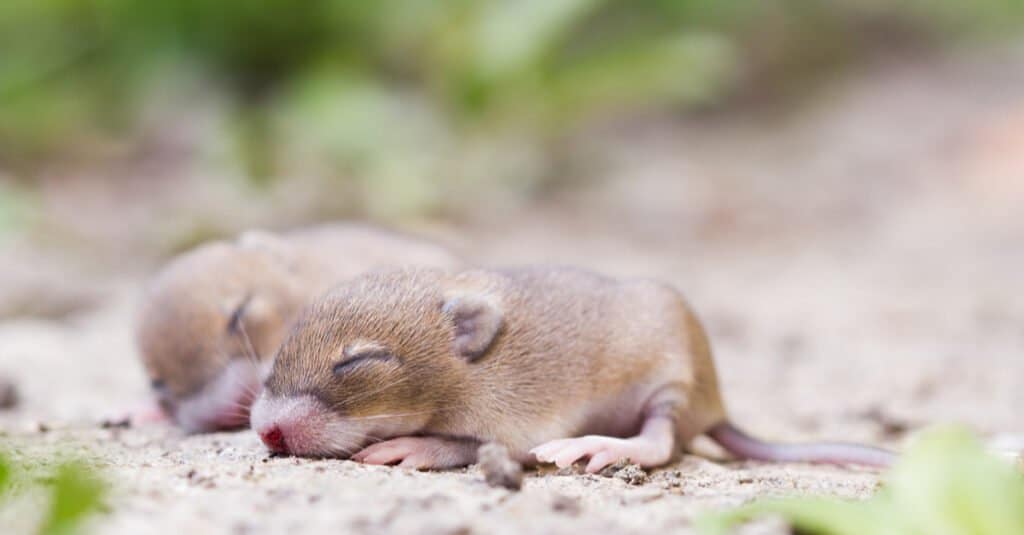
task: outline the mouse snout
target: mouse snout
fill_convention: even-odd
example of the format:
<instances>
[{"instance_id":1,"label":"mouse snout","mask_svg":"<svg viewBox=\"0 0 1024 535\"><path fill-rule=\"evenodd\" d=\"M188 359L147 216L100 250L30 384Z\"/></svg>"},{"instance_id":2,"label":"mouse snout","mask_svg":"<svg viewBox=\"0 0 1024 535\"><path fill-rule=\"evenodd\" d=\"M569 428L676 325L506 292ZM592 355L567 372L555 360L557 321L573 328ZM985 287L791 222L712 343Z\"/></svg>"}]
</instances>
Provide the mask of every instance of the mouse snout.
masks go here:
<instances>
[{"instance_id":1,"label":"mouse snout","mask_svg":"<svg viewBox=\"0 0 1024 535\"><path fill-rule=\"evenodd\" d=\"M287 442L286 442L284 433L278 425L273 425L268 428L260 431L259 435L261 439L271 452L276 453L288 453Z\"/></svg>"},{"instance_id":2,"label":"mouse snout","mask_svg":"<svg viewBox=\"0 0 1024 535\"><path fill-rule=\"evenodd\" d=\"M302 456L337 456L361 446L365 440L366 425L363 421L351 422L337 416L317 399L308 395L294 397L270 395L265 390L257 399L251 411L251 427L271 452Z\"/></svg>"}]
</instances>

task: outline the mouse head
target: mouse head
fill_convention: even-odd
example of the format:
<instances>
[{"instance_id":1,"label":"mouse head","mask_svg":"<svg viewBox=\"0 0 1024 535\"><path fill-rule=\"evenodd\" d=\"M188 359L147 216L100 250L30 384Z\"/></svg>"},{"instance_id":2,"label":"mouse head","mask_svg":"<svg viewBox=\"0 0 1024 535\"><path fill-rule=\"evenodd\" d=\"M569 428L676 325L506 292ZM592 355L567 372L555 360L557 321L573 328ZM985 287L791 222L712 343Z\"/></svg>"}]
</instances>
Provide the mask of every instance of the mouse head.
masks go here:
<instances>
[{"instance_id":1,"label":"mouse head","mask_svg":"<svg viewBox=\"0 0 1024 535\"><path fill-rule=\"evenodd\" d=\"M248 423L248 408L257 393L270 356L280 342L301 301L294 276L288 266L287 244L270 234L246 234L236 243L215 243L203 246L178 258L156 277L144 300L137 330L137 339L143 362L158 400L163 408L179 425L192 432L242 427Z\"/></svg>"},{"instance_id":2,"label":"mouse head","mask_svg":"<svg viewBox=\"0 0 1024 535\"><path fill-rule=\"evenodd\" d=\"M432 419L459 408L466 391L467 373L492 345L503 326L499 308L483 294L446 294L442 287L441 271L413 270L363 275L338 287L303 311L277 354L262 393L252 410L252 426L272 451L307 456L349 456L371 441L414 433L426 427Z\"/></svg>"}]
</instances>

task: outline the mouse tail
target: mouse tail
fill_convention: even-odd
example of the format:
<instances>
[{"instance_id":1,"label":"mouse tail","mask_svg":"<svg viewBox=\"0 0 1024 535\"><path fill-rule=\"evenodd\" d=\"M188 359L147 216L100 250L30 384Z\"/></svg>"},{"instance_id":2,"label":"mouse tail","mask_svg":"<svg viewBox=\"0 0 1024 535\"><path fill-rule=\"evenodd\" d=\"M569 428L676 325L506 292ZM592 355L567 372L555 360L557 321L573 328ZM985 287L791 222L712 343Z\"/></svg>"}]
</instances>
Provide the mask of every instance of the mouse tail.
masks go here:
<instances>
[{"instance_id":1,"label":"mouse tail","mask_svg":"<svg viewBox=\"0 0 1024 535\"><path fill-rule=\"evenodd\" d=\"M775 462L797 462L844 465L853 464L884 468L890 467L897 457L895 453L884 449L861 445L845 443L824 443L786 444L768 442L751 436L728 421L717 424L707 431L707 435L720 445L729 453L737 457L752 460Z\"/></svg>"}]
</instances>

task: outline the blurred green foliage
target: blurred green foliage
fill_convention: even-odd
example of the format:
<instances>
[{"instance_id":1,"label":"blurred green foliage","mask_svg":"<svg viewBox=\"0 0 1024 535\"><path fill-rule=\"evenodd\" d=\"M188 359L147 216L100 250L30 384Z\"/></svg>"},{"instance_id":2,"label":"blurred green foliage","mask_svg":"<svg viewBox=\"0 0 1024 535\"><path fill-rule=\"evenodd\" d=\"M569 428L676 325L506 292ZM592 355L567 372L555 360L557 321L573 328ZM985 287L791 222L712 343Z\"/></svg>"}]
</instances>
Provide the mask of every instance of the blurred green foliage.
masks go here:
<instances>
[{"instance_id":1,"label":"blurred green foliage","mask_svg":"<svg viewBox=\"0 0 1024 535\"><path fill-rule=\"evenodd\" d=\"M25 188L0 183L0 244L11 234L31 224L37 209L37 203L32 193Z\"/></svg>"},{"instance_id":2,"label":"blurred green foliage","mask_svg":"<svg viewBox=\"0 0 1024 535\"><path fill-rule=\"evenodd\" d=\"M81 463L67 462L58 467L52 481L50 505L40 532L46 535L63 535L75 532L81 522L86 516L95 512L101 507L106 488L104 483L96 477L88 467Z\"/></svg>"},{"instance_id":3,"label":"blurred green foliage","mask_svg":"<svg viewBox=\"0 0 1024 535\"><path fill-rule=\"evenodd\" d=\"M8 457L0 455L0 506L7 506L3 503L8 501L16 490L24 490L25 484L34 484L42 487L47 497L47 507L37 531L43 535L68 535L80 531L83 520L101 508L107 492L107 486L88 465L81 461L69 460L60 462L46 477L30 480L26 477L17 477L19 472Z\"/></svg>"},{"instance_id":4,"label":"blurred green foliage","mask_svg":"<svg viewBox=\"0 0 1024 535\"><path fill-rule=\"evenodd\" d=\"M488 163L475 170L448 160L474 160L474 153L502 153L502 144L522 142L543 168L552 144L585 122L639 110L680 110L719 104L738 94L768 95L794 84L802 87L807 74L835 68L865 50L881 47L904 35L945 37L1006 27L1020 21L1024 8L1018 0L912 0L905 2L858 0L427 0L309 0L298 5L287 0L5 0L0 3L0 162L36 162L107 136L129 133L155 90L175 85L171 77L199 80L227 102L236 149L249 174L260 184L285 173L277 166L284 124L308 137L327 130L324 138L307 140L325 152L307 155L340 174L409 181L408 169L396 169L381 160L406 159L423 174L463 175L477 180L497 167ZM368 101L411 115L392 121L319 124ZM422 146L434 144L433 164L422 169ZM294 113L315 108L314 116ZM524 175L513 166L510 176ZM361 137L376 139L369 147Z\"/></svg>"},{"instance_id":5,"label":"blurred green foliage","mask_svg":"<svg viewBox=\"0 0 1024 535\"><path fill-rule=\"evenodd\" d=\"M804 498L760 501L726 513L710 514L698 520L700 531L708 535L725 535L741 523L758 516L779 515L786 519L798 532L825 535L1001 535L1024 532L1024 475L1008 462L991 456L973 436L961 429L939 429L927 433L907 452L887 476L884 488L868 501L855 502L823 498Z\"/></svg>"},{"instance_id":6,"label":"blurred green foliage","mask_svg":"<svg viewBox=\"0 0 1024 535\"><path fill-rule=\"evenodd\" d=\"M0 455L0 500L4 497L8 490L11 476L11 467L9 461L4 457Z\"/></svg>"}]
</instances>

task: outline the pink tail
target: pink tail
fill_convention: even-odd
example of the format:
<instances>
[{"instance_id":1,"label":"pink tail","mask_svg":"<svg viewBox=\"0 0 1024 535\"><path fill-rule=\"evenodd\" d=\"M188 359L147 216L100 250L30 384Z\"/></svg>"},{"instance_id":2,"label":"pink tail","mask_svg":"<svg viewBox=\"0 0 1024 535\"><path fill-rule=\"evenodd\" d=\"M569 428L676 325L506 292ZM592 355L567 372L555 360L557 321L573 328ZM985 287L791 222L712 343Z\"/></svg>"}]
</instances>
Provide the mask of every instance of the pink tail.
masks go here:
<instances>
[{"instance_id":1,"label":"pink tail","mask_svg":"<svg viewBox=\"0 0 1024 535\"><path fill-rule=\"evenodd\" d=\"M723 422L710 429L707 434L732 455L746 459L776 462L800 462L843 465L854 464L885 468L891 466L897 455L889 450L854 444L836 443L783 444L765 442L749 435L728 422Z\"/></svg>"}]
</instances>

